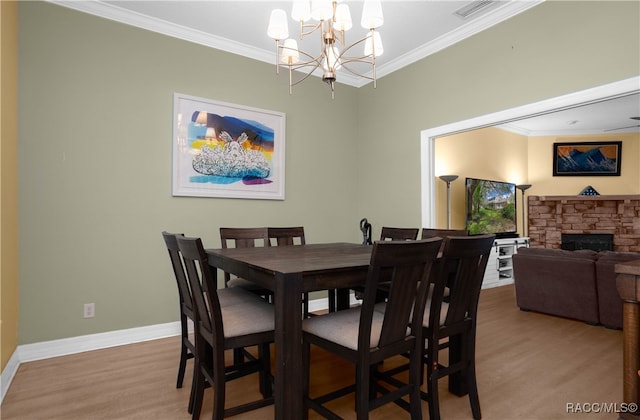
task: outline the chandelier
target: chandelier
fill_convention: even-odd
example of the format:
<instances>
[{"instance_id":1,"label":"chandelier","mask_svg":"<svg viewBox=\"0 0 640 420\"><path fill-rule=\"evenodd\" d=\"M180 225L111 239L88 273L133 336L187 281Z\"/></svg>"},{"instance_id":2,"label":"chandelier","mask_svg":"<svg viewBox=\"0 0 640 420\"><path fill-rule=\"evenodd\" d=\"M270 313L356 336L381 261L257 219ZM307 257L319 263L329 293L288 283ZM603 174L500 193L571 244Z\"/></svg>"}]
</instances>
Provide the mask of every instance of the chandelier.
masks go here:
<instances>
[{"instance_id":1,"label":"chandelier","mask_svg":"<svg viewBox=\"0 0 640 420\"><path fill-rule=\"evenodd\" d=\"M294 21L299 22L300 28L299 40L317 31L320 36L320 51L316 54L306 52L299 49L296 40L289 37L286 11L277 8L271 12L267 34L276 41L276 71L279 75L280 66L287 66L289 74L289 93L292 94L292 88L303 81L318 69L322 72L322 80L329 84L333 99L338 70L343 69L357 76L372 80L376 88L376 58L382 55L383 49L380 33L376 31L384 22L380 0L364 0L361 26L369 31L364 37L346 46L345 33L353 27L348 4L327 0L323 1L293 0L291 16ZM363 63L371 65L371 72L367 74L360 73L349 67L354 63ZM356 45L362 45L364 49L361 55L354 55ZM294 71L301 71L303 76L294 81ZM305 23L312 19L312 23Z\"/></svg>"}]
</instances>

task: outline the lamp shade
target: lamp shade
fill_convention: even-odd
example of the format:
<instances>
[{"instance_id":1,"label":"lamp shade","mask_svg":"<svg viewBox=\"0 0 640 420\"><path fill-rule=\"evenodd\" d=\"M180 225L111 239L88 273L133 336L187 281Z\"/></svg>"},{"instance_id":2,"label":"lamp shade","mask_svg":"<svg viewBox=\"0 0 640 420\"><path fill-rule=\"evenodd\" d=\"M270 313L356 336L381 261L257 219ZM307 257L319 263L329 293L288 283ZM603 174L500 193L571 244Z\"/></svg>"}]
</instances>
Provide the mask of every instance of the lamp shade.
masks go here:
<instances>
[{"instance_id":1,"label":"lamp shade","mask_svg":"<svg viewBox=\"0 0 640 420\"><path fill-rule=\"evenodd\" d=\"M300 21L305 22L310 19L311 15L310 2L307 0L294 0L292 10L291 16L294 21Z\"/></svg>"},{"instance_id":2,"label":"lamp shade","mask_svg":"<svg viewBox=\"0 0 640 420\"><path fill-rule=\"evenodd\" d=\"M289 34L288 30L287 17L286 12L281 9L274 9L271 13L268 29L268 36L275 40L280 40L288 38Z\"/></svg>"},{"instance_id":3,"label":"lamp shade","mask_svg":"<svg viewBox=\"0 0 640 420\"><path fill-rule=\"evenodd\" d=\"M281 62L289 65L296 64L299 60L299 53L297 44L296 40L290 38L285 40L282 49L281 58Z\"/></svg>"},{"instance_id":4,"label":"lamp shade","mask_svg":"<svg viewBox=\"0 0 640 420\"><path fill-rule=\"evenodd\" d=\"M369 56L378 57L382 55L384 51L380 33L376 31L370 31L365 42L364 51L364 55L368 57Z\"/></svg>"},{"instance_id":5,"label":"lamp shade","mask_svg":"<svg viewBox=\"0 0 640 420\"><path fill-rule=\"evenodd\" d=\"M440 178L440 179L448 183L455 181L460 176L456 175L442 175L438 177Z\"/></svg>"},{"instance_id":6,"label":"lamp shade","mask_svg":"<svg viewBox=\"0 0 640 420\"><path fill-rule=\"evenodd\" d=\"M350 12L349 8L347 4L338 4L336 8L335 18L334 23L334 29L341 31L347 31L352 28L352 21Z\"/></svg>"},{"instance_id":7,"label":"lamp shade","mask_svg":"<svg viewBox=\"0 0 640 420\"><path fill-rule=\"evenodd\" d=\"M313 0L311 3L311 17L319 21L331 19L333 16L333 8L331 0Z\"/></svg>"},{"instance_id":8,"label":"lamp shade","mask_svg":"<svg viewBox=\"0 0 640 420\"><path fill-rule=\"evenodd\" d=\"M380 0L364 0L363 12L361 22L361 26L366 29L374 29L379 27L383 25L384 21L381 4Z\"/></svg>"}]
</instances>

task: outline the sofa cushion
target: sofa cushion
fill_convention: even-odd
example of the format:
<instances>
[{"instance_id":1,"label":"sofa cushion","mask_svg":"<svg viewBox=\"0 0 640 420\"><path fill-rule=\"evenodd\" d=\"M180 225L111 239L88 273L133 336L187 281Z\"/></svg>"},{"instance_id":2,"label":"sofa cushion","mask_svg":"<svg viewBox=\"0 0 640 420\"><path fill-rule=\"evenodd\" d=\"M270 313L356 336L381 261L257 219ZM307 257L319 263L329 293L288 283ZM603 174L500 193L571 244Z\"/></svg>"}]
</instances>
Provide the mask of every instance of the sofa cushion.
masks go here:
<instances>
[{"instance_id":1,"label":"sofa cushion","mask_svg":"<svg viewBox=\"0 0 640 420\"><path fill-rule=\"evenodd\" d=\"M615 265L620 263L632 261L636 260L640 260L640 253L623 252L603 251L599 253L596 263L596 269L598 300L599 314L600 323L607 327L622 329L622 301L619 295L616 285L616 280Z\"/></svg>"}]
</instances>

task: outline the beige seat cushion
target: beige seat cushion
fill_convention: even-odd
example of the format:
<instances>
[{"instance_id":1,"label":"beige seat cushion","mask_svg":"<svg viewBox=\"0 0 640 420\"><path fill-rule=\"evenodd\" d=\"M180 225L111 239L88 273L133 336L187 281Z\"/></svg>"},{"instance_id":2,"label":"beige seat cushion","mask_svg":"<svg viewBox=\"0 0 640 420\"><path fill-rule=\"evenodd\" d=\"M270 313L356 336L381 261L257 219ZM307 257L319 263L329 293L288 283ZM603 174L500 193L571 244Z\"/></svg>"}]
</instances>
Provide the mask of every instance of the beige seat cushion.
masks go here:
<instances>
[{"instance_id":1,"label":"beige seat cushion","mask_svg":"<svg viewBox=\"0 0 640 420\"><path fill-rule=\"evenodd\" d=\"M307 332L334 342L346 348L353 350L357 350L360 318L360 308L353 308L346 310L338 311L330 314L313 317L303 320L302 329ZM380 310L374 310L372 324L370 342L371 349L377 347L379 341L384 315L384 309ZM411 332L407 329L407 336Z\"/></svg>"},{"instance_id":2,"label":"beige seat cushion","mask_svg":"<svg viewBox=\"0 0 640 420\"><path fill-rule=\"evenodd\" d=\"M225 338L228 338L274 330L274 313L273 306L257 295L241 288L224 288L216 290L220 304L224 328Z\"/></svg>"}]
</instances>

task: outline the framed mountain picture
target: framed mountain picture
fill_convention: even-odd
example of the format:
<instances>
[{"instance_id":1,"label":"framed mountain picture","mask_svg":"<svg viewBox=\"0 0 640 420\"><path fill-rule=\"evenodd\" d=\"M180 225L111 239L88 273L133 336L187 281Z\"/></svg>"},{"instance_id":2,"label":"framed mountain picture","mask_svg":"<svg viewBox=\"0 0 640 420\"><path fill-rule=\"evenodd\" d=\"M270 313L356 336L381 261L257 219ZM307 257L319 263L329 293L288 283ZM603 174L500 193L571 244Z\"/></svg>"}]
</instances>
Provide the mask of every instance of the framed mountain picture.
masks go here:
<instances>
[{"instance_id":1,"label":"framed mountain picture","mask_svg":"<svg viewBox=\"0 0 640 420\"><path fill-rule=\"evenodd\" d=\"M587 142L553 143L553 176L620 176L621 167L621 148L622 142L618 141L611 142Z\"/></svg>"}]
</instances>

